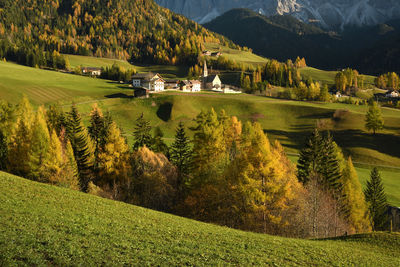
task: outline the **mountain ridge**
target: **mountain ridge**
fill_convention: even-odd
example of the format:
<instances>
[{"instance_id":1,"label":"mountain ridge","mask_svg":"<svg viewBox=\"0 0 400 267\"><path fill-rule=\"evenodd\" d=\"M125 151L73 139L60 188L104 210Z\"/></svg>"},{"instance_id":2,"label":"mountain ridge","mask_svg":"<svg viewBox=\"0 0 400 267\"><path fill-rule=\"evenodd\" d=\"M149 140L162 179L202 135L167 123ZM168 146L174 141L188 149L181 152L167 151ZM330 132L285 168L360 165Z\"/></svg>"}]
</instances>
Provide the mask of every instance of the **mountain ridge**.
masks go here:
<instances>
[{"instance_id":1,"label":"mountain ridge","mask_svg":"<svg viewBox=\"0 0 400 267\"><path fill-rule=\"evenodd\" d=\"M358 27L375 25L393 19L400 18L400 2L395 0L389 0L384 2L380 0L233 0L228 2L223 0L154 0L159 4L198 22L204 24L221 15L227 11L234 8L247 8L266 16L281 15L289 14L304 22L310 23L314 23L326 29L342 29L346 26L358 26Z\"/></svg>"},{"instance_id":2,"label":"mountain ridge","mask_svg":"<svg viewBox=\"0 0 400 267\"><path fill-rule=\"evenodd\" d=\"M248 9L234 9L203 25L209 29L223 35L240 45L252 48L255 53L282 61L289 59L294 59L298 56L306 58L308 64L315 67L325 69L337 69L349 67L353 67L370 74L377 74L387 71L400 71L400 60L391 54L397 55L398 42L396 36L400 34L400 20L395 20L382 24L360 28L356 27L349 27L341 33L328 32L317 27L300 21L290 15L266 17ZM386 53L379 53L379 43L384 43ZM379 55L385 56L380 60Z\"/></svg>"}]
</instances>

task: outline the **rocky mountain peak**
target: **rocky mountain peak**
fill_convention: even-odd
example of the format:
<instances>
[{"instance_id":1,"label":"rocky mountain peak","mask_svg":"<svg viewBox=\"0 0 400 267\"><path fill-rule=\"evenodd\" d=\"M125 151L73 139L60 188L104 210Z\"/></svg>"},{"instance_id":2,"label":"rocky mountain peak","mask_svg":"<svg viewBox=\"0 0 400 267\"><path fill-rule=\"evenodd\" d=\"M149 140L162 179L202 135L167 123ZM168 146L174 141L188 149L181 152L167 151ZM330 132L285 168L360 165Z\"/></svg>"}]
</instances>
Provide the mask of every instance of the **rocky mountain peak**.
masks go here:
<instances>
[{"instance_id":1,"label":"rocky mountain peak","mask_svg":"<svg viewBox=\"0 0 400 267\"><path fill-rule=\"evenodd\" d=\"M326 29L333 29L342 28L346 26L362 26L379 24L388 20L400 18L400 1L396 0L298 0L154 0L159 4L172 10L177 13L182 14L202 24L207 22L234 8L248 8L266 16L281 15L289 14L304 22L317 24Z\"/></svg>"}]
</instances>

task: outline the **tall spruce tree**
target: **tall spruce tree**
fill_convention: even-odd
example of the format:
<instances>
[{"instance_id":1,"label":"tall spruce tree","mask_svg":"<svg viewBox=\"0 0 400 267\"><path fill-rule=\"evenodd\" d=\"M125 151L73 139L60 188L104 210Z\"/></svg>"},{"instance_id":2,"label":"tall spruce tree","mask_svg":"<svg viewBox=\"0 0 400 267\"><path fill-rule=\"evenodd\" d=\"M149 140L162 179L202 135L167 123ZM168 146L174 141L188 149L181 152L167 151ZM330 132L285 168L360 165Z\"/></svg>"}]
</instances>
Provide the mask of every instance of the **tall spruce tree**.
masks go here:
<instances>
[{"instance_id":1,"label":"tall spruce tree","mask_svg":"<svg viewBox=\"0 0 400 267\"><path fill-rule=\"evenodd\" d=\"M373 230L383 230L387 221L387 212L388 206L387 199L381 177L379 172L376 166L371 172L369 181L367 181L367 187L364 192L371 218Z\"/></svg>"},{"instance_id":2,"label":"tall spruce tree","mask_svg":"<svg viewBox=\"0 0 400 267\"><path fill-rule=\"evenodd\" d=\"M298 170L298 177L299 181L306 185L310 178L313 173L320 173L322 158L323 140L318 130L315 128L312 134L307 141L305 147L301 150L300 155L297 166Z\"/></svg>"},{"instance_id":3,"label":"tall spruce tree","mask_svg":"<svg viewBox=\"0 0 400 267\"><path fill-rule=\"evenodd\" d=\"M154 131L154 134L152 140L152 150L157 153L162 153L169 158L169 149L168 147L163 140L164 135L160 127L156 127Z\"/></svg>"},{"instance_id":4,"label":"tall spruce tree","mask_svg":"<svg viewBox=\"0 0 400 267\"><path fill-rule=\"evenodd\" d=\"M134 129L134 134L135 142L134 140L133 150L136 151L140 148L145 146L149 148L153 147L152 146L152 144L151 127L149 121L145 120L144 117L143 112L138 118L136 122L135 131Z\"/></svg>"},{"instance_id":5,"label":"tall spruce tree","mask_svg":"<svg viewBox=\"0 0 400 267\"><path fill-rule=\"evenodd\" d=\"M372 130L374 135L376 134L376 131L383 129L384 123L384 121L382 117L381 111L378 105L375 101L372 101L369 106L369 109L366 115L365 124L366 129L368 130Z\"/></svg>"},{"instance_id":6,"label":"tall spruce tree","mask_svg":"<svg viewBox=\"0 0 400 267\"><path fill-rule=\"evenodd\" d=\"M176 128L175 140L170 149L170 157L171 161L178 169L178 179L177 184L179 192L184 185L186 179L190 174L192 159L192 151L190 145L190 141L185 131L184 123L180 122L177 129Z\"/></svg>"},{"instance_id":7,"label":"tall spruce tree","mask_svg":"<svg viewBox=\"0 0 400 267\"><path fill-rule=\"evenodd\" d=\"M79 113L75 105L73 105L68 115L67 134L74 152L74 156L77 164L81 190L86 191L89 183L93 178L93 172L95 160L94 154L95 148L92 140L88 133L87 129L83 124Z\"/></svg>"},{"instance_id":8,"label":"tall spruce tree","mask_svg":"<svg viewBox=\"0 0 400 267\"><path fill-rule=\"evenodd\" d=\"M46 119L50 134L54 130L56 131L57 135L60 135L61 130L66 127L65 115L62 109L55 105L51 105L46 112Z\"/></svg>"},{"instance_id":9,"label":"tall spruce tree","mask_svg":"<svg viewBox=\"0 0 400 267\"><path fill-rule=\"evenodd\" d=\"M110 125L112 121L111 117L108 112L105 117L101 110L97 105L98 104L94 104L90 115L90 126L88 127L88 131L91 137L95 144L95 151L96 159L100 150L104 149L105 143L106 143L106 139Z\"/></svg>"},{"instance_id":10,"label":"tall spruce tree","mask_svg":"<svg viewBox=\"0 0 400 267\"><path fill-rule=\"evenodd\" d=\"M334 142L330 133L323 139L323 149L321 150L322 154L320 165L320 171L324 180L323 182L323 186L328 189L333 191L338 199L340 194L343 188L343 184L341 180L342 175L341 172L337 155L336 146Z\"/></svg>"},{"instance_id":11,"label":"tall spruce tree","mask_svg":"<svg viewBox=\"0 0 400 267\"><path fill-rule=\"evenodd\" d=\"M0 130L0 171L2 171L6 170L7 163L8 145L7 139L5 135L1 129Z\"/></svg>"}]
</instances>

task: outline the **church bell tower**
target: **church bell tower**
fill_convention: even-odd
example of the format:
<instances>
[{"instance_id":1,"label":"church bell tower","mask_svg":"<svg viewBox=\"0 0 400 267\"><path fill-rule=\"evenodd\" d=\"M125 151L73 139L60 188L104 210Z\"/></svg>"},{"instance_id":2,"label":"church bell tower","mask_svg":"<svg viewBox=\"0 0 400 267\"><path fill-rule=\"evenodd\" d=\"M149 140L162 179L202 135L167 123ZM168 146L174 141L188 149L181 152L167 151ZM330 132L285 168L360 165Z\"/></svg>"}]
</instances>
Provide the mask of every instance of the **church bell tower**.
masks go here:
<instances>
[{"instance_id":1,"label":"church bell tower","mask_svg":"<svg viewBox=\"0 0 400 267\"><path fill-rule=\"evenodd\" d=\"M208 77L208 70L206 61L204 61L204 65L203 76L204 78Z\"/></svg>"}]
</instances>

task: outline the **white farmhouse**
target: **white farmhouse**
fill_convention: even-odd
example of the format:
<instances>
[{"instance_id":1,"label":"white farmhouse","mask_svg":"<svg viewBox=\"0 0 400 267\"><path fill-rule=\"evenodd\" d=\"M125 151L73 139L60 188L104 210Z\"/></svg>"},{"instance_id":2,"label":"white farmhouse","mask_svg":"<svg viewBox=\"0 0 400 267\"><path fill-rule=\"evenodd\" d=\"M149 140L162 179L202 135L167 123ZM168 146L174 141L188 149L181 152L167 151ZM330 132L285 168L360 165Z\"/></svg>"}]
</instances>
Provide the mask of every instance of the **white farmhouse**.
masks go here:
<instances>
[{"instance_id":1,"label":"white farmhouse","mask_svg":"<svg viewBox=\"0 0 400 267\"><path fill-rule=\"evenodd\" d=\"M189 92L199 92L201 91L201 87L202 83L198 80L184 80L180 83L180 87L182 91Z\"/></svg>"},{"instance_id":2,"label":"white farmhouse","mask_svg":"<svg viewBox=\"0 0 400 267\"><path fill-rule=\"evenodd\" d=\"M197 80L191 80L189 81L191 85L191 91L194 92L200 92L201 90L201 82Z\"/></svg>"},{"instance_id":3,"label":"white farmhouse","mask_svg":"<svg viewBox=\"0 0 400 267\"><path fill-rule=\"evenodd\" d=\"M160 74L156 74L149 72L151 73L139 73L135 74L132 78L132 83L133 87L140 87L148 89L150 91L157 92L164 91L165 89L165 81L161 76Z\"/></svg>"}]
</instances>

